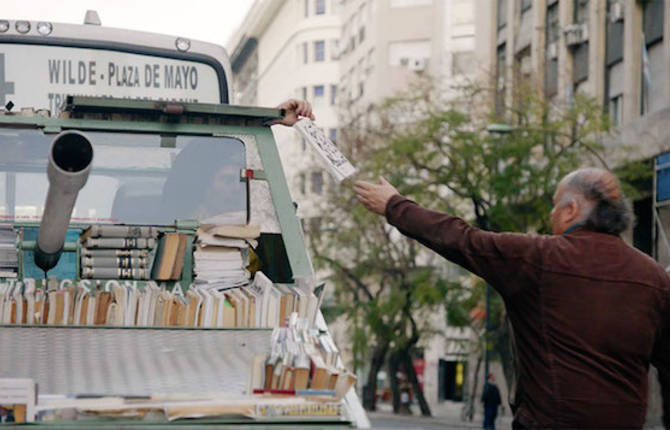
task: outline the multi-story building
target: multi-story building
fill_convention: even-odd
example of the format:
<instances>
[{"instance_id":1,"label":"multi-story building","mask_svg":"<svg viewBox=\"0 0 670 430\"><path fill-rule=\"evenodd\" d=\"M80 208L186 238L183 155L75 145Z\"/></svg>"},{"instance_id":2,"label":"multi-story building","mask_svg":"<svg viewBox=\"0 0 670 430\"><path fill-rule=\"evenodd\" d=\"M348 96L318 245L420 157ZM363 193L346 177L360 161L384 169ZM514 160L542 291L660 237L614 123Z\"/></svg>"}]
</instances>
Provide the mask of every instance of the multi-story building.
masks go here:
<instances>
[{"instance_id":1,"label":"multi-story building","mask_svg":"<svg viewBox=\"0 0 670 430\"><path fill-rule=\"evenodd\" d=\"M608 161L613 168L631 161L647 159L670 149L670 128L665 126L670 118L670 47L664 34L670 34L670 0L476 0L476 54L482 77L490 78L497 91L493 103L511 103L513 87L519 75L543 83L545 96L559 100L569 100L575 93L585 93L600 101L615 128L604 141ZM664 248L656 232L668 229L670 214L660 210L651 185L645 196L634 203L637 224L629 239L640 249L651 254L667 266L670 261L670 245ZM650 379L650 423L657 423L659 414L658 384L653 373Z\"/></svg>"},{"instance_id":2,"label":"multi-story building","mask_svg":"<svg viewBox=\"0 0 670 430\"><path fill-rule=\"evenodd\" d=\"M624 142L632 136L626 129L639 130L642 124L649 130L664 122L660 114L670 105L670 75L664 72L670 61L670 44L664 42L664 34L670 24L670 2L662 0L477 0L477 61L483 71L496 79L499 97L509 100L515 73L525 74L543 83L546 96L567 99L579 92L587 93L603 103L614 125L619 126L620 134L613 136L612 145L632 142ZM640 156L649 156L667 148L663 146L668 131L654 130L635 141Z\"/></svg>"},{"instance_id":3,"label":"multi-story building","mask_svg":"<svg viewBox=\"0 0 670 430\"><path fill-rule=\"evenodd\" d=\"M343 22L340 49L341 76L340 81L340 92L344 106L350 115L363 112L370 106L407 89L418 74L428 74L441 80L446 87L471 69L474 59L474 9L471 0L351 0L343 2L342 9Z\"/></svg>"}]
</instances>

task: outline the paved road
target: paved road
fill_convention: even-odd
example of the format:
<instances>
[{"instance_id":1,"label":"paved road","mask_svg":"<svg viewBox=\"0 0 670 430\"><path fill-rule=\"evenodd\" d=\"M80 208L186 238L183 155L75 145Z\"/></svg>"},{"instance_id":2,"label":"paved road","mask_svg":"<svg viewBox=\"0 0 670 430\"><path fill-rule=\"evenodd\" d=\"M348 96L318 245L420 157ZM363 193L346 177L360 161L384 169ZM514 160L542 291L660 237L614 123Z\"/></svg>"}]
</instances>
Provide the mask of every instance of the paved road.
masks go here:
<instances>
[{"instance_id":1,"label":"paved road","mask_svg":"<svg viewBox=\"0 0 670 430\"><path fill-rule=\"evenodd\" d=\"M425 418L417 416L395 416L391 414L383 413L372 413L368 415L373 429L411 429L424 430L453 429L457 430L470 429L478 429L482 426L477 423L464 423L454 419L434 418Z\"/></svg>"}]
</instances>

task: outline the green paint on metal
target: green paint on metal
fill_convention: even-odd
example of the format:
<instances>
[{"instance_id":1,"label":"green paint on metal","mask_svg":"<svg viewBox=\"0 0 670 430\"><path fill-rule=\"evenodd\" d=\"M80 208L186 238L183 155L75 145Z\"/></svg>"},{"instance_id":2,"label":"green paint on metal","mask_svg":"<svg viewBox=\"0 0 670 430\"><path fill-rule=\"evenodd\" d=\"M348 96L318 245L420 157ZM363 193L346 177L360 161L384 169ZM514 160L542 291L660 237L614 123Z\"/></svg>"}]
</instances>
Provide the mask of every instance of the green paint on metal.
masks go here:
<instances>
[{"instance_id":1,"label":"green paint on metal","mask_svg":"<svg viewBox=\"0 0 670 430\"><path fill-rule=\"evenodd\" d=\"M235 117L242 117L266 120L277 120L283 118L283 111L279 109L217 104L169 102L107 98L76 96L70 96L65 110L76 111L120 111L126 113L137 111L164 113L169 106L177 106L183 109L181 115L198 114ZM166 114L179 116L181 114Z\"/></svg>"},{"instance_id":2,"label":"green paint on metal","mask_svg":"<svg viewBox=\"0 0 670 430\"><path fill-rule=\"evenodd\" d=\"M291 197L272 132L269 127L256 132L256 140L259 153L270 187L271 194L277 215L293 276L312 276L312 267L306 250L304 236Z\"/></svg>"},{"instance_id":3,"label":"green paint on metal","mask_svg":"<svg viewBox=\"0 0 670 430\"><path fill-rule=\"evenodd\" d=\"M76 252L78 248L78 242L65 242L63 248L63 252ZM25 250L32 250L36 249L36 241L22 241L19 245L20 249Z\"/></svg>"}]
</instances>

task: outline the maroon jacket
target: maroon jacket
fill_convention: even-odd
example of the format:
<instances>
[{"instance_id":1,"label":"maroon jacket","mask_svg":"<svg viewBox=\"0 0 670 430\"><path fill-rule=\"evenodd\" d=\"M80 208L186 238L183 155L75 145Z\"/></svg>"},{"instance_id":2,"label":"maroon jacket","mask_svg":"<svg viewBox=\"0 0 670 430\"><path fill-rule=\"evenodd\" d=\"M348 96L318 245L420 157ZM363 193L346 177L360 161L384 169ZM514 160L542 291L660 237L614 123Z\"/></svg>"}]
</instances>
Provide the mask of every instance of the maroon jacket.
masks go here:
<instances>
[{"instance_id":1,"label":"maroon jacket","mask_svg":"<svg viewBox=\"0 0 670 430\"><path fill-rule=\"evenodd\" d=\"M625 243L621 238L578 228L564 236L547 236L488 232L473 227L460 219L425 209L397 194L391 198L386 209L387 221L405 234L484 279L500 293L504 300L513 329L517 355L518 377L514 408L514 422L517 427L540 428L642 428L645 421L648 389L648 369L650 362L657 367L663 393L664 424L670 426L670 276L652 259Z\"/></svg>"}]
</instances>

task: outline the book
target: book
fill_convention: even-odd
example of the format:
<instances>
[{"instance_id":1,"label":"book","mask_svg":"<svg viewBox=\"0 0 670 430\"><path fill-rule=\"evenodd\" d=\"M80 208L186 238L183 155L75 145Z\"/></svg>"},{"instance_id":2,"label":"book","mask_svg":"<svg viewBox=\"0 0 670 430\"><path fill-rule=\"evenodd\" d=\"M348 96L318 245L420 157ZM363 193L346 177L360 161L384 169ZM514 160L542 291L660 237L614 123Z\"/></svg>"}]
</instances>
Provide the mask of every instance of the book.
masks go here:
<instances>
[{"instance_id":1,"label":"book","mask_svg":"<svg viewBox=\"0 0 670 430\"><path fill-rule=\"evenodd\" d=\"M148 269L138 268L129 268L87 267L82 267L82 278L95 279L115 279L138 280L146 280L150 279L150 273Z\"/></svg>"},{"instance_id":2,"label":"book","mask_svg":"<svg viewBox=\"0 0 670 430\"><path fill-rule=\"evenodd\" d=\"M110 292L103 291L96 294L96 300L94 313L93 318L93 325L104 325L107 320L108 309L112 300L112 296Z\"/></svg>"},{"instance_id":3,"label":"book","mask_svg":"<svg viewBox=\"0 0 670 430\"><path fill-rule=\"evenodd\" d=\"M82 241L90 237L127 238L156 238L158 234L157 227L147 226L105 225L92 225L82 233L80 237Z\"/></svg>"},{"instance_id":4,"label":"book","mask_svg":"<svg viewBox=\"0 0 670 430\"><path fill-rule=\"evenodd\" d=\"M152 238L138 238L127 237L123 238L89 238L84 241L84 246L87 248L123 248L146 249L152 248L155 246L156 240Z\"/></svg>"},{"instance_id":5,"label":"book","mask_svg":"<svg viewBox=\"0 0 670 430\"><path fill-rule=\"evenodd\" d=\"M158 248L156 252L156 256L151 274L151 279L162 280L168 280L172 279L172 275L180 245L180 234L176 233L168 233L159 239Z\"/></svg>"},{"instance_id":6,"label":"book","mask_svg":"<svg viewBox=\"0 0 670 430\"><path fill-rule=\"evenodd\" d=\"M128 256L116 257L96 257L82 256L81 261L81 267L102 268L146 268L148 265L148 258L144 257L133 258Z\"/></svg>"},{"instance_id":7,"label":"book","mask_svg":"<svg viewBox=\"0 0 670 430\"><path fill-rule=\"evenodd\" d=\"M97 249L81 248L81 255L90 258L114 258L119 257L142 258L148 258L148 250L132 249Z\"/></svg>"},{"instance_id":8,"label":"book","mask_svg":"<svg viewBox=\"0 0 670 430\"><path fill-rule=\"evenodd\" d=\"M170 278L173 280L177 280L181 279L182 271L184 264L184 260L188 238L185 234L179 234L179 243L172 272Z\"/></svg>"},{"instance_id":9,"label":"book","mask_svg":"<svg viewBox=\"0 0 670 430\"><path fill-rule=\"evenodd\" d=\"M249 224L244 225L217 225L201 229L200 234L204 230L209 234L218 237L237 239L257 239L260 235L260 226Z\"/></svg>"}]
</instances>

